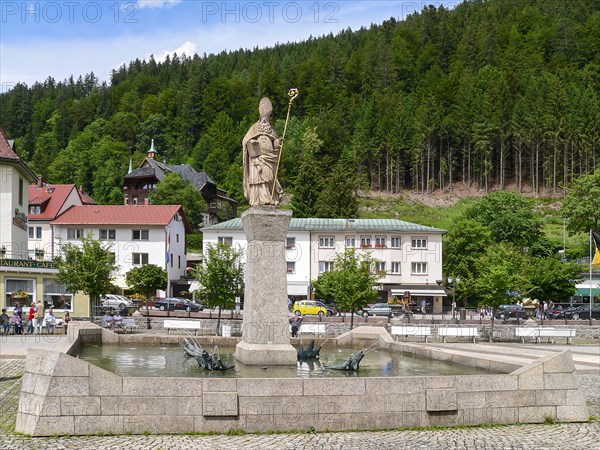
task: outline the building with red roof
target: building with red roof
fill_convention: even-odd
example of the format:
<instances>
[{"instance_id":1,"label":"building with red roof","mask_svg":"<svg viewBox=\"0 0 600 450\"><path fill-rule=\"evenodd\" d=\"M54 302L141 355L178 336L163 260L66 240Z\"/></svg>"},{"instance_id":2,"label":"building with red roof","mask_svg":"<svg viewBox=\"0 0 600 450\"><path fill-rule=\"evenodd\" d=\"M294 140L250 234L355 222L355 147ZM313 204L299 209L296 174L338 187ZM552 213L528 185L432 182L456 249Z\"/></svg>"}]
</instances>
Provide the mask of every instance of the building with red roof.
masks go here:
<instances>
[{"instance_id":1,"label":"building with red roof","mask_svg":"<svg viewBox=\"0 0 600 450\"><path fill-rule=\"evenodd\" d=\"M59 255L61 246L66 243L76 243L84 236L90 235L95 239L103 241L115 255L115 261L119 267L113 278L115 285L124 290L128 289L125 279L126 273L133 268L145 264L154 264L165 269L168 276L169 283L165 294L170 295L177 290L177 284L185 276L187 264L185 245L185 235L193 230L180 205L85 205L71 207L51 222L53 232L54 256Z\"/></svg>"},{"instance_id":2,"label":"building with red roof","mask_svg":"<svg viewBox=\"0 0 600 450\"><path fill-rule=\"evenodd\" d=\"M28 226L29 248L29 258L53 260L52 247L52 235L50 222L55 219L62 213L72 206L79 205L98 204L81 189L78 190L75 184L47 184L39 176L37 183L29 185L29 222Z\"/></svg>"},{"instance_id":3,"label":"building with red roof","mask_svg":"<svg viewBox=\"0 0 600 450\"><path fill-rule=\"evenodd\" d=\"M25 162L13 149L13 142L9 140L3 129L0 128L0 258L26 259L28 246L27 212L28 202L28 196L27 185L37 179L34 173Z\"/></svg>"}]
</instances>

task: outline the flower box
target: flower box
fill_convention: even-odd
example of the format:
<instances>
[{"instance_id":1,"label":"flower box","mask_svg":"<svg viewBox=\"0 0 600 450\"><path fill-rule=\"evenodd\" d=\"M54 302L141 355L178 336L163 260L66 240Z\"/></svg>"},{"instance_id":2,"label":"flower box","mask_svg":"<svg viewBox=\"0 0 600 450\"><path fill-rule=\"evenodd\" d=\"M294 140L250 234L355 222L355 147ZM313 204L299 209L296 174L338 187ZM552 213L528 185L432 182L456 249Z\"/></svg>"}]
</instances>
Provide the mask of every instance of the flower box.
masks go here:
<instances>
[{"instance_id":1,"label":"flower box","mask_svg":"<svg viewBox=\"0 0 600 450\"><path fill-rule=\"evenodd\" d=\"M370 248L373 246L370 244L361 244L361 246L359 247L364 248Z\"/></svg>"},{"instance_id":2,"label":"flower box","mask_svg":"<svg viewBox=\"0 0 600 450\"><path fill-rule=\"evenodd\" d=\"M388 247L384 244L375 244L375 248L385 248Z\"/></svg>"}]
</instances>

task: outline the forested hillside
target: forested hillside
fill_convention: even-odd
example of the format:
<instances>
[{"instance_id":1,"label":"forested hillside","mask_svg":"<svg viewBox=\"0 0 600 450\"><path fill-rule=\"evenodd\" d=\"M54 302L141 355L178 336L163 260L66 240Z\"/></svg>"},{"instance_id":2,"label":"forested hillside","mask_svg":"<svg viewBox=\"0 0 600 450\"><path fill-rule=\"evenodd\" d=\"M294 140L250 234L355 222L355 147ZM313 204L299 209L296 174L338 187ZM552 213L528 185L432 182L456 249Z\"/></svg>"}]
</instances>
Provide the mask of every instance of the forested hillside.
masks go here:
<instances>
[{"instance_id":1,"label":"forested hillside","mask_svg":"<svg viewBox=\"0 0 600 450\"><path fill-rule=\"evenodd\" d=\"M401 22L390 20L378 26L269 48L201 56L177 56L162 62L136 60L114 72L109 83L99 83L93 74L60 82L50 79L32 86L20 85L0 96L0 124L17 143L17 149L50 183L78 182L100 203L121 203L121 184L129 162L130 148L135 148L134 163L141 161L153 137L158 151L170 164L187 163L207 172L235 198L242 201L241 138L257 116L257 104L262 95L273 100L279 133L283 130L289 87L300 89L285 145L281 177L284 188L312 185L327 189L330 177L372 189L393 192L409 189L424 193L460 182L485 190L513 185L557 192L575 177L600 165L600 0L471 0L449 9L429 7ZM312 193L297 191L298 197Z\"/></svg>"}]
</instances>

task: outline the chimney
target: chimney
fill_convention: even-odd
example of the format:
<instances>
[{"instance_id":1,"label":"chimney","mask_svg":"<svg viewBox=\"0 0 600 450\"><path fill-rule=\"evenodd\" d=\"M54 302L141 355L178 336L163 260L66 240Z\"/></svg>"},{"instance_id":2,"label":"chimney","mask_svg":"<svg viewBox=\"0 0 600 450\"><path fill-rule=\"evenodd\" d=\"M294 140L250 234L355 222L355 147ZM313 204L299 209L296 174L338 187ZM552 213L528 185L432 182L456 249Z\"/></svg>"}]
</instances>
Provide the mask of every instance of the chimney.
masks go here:
<instances>
[{"instance_id":1,"label":"chimney","mask_svg":"<svg viewBox=\"0 0 600 450\"><path fill-rule=\"evenodd\" d=\"M37 177L37 188L42 188L43 182L42 176L41 175Z\"/></svg>"}]
</instances>

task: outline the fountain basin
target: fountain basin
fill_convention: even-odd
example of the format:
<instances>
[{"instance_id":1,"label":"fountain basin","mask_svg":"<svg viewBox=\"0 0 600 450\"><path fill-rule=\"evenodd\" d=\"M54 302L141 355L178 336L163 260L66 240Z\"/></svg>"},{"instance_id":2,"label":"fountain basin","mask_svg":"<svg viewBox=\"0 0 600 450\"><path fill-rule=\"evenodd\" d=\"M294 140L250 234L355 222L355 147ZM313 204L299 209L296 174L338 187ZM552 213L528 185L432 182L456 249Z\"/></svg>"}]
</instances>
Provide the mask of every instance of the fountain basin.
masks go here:
<instances>
[{"instance_id":1,"label":"fountain basin","mask_svg":"<svg viewBox=\"0 0 600 450\"><path fill-rule=\"evenodd\" d=\"M92 434L222 432L241 429L250 432L284 431L313 428L317 431L383 429L432 426L526 423L538 423L550 419L568 422L587 421L589 416L569 351L538 360L525 366L502 365L482 356L471 364L511 372L480 375L316 378L194 378L120 376L65 353L43 350L30 350L27 358L17 418L16 431L35 436ZM379 347L394 351L418 353L440 359L440 349L395 342L384 329L360 328L336 338L338 344L360 347L377 342ZM78 330L71 354L75 352L82 340L99 340L105 330L92 328Z\"/></svg>"}]
</instances>

